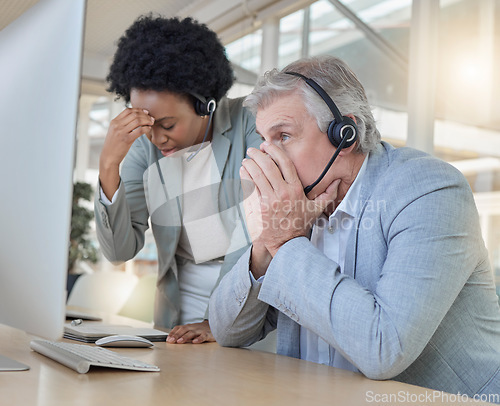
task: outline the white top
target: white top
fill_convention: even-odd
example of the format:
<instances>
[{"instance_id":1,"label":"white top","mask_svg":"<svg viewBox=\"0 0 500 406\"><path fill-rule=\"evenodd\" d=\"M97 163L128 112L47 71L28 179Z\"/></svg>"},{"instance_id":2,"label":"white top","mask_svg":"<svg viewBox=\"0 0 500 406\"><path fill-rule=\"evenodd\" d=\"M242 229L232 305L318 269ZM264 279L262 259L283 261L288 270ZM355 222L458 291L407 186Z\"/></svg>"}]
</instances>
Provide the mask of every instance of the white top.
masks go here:
<instances>
[{"instance_id":1,"label":"white top","mask_svg":"<svg viewBox=\"0 0 500 406\"><path fill-rule=\"evenodd\" d=\"M223 219L229 224L235 224L232 220L239 218L236 206L219 213L218 199L221 180L211 143L206 142L195 156L188 161L193 152L193 147L181 150L159 160L158 166L154 165L146 171L144 177L146 197L150 213L154 213L165 204L165 195L169 196L168 206L176 211L179 223L165 223L166 226L180 224L181 232L176 254L181 258L177 263L178 276L181 298L181 324L203 321L209 299L219 276L223 257L247 244L245 234L241 226L229 230L225 227ZM101 190L101 201L108 206L116 200L116 194L110 202ZM171 167L179 168L183 173L168 177ZM168 221L160 216L152 215L151 221ZM158 176L158 167L161 171L161 176Z\"/></svg>"},{"instance_id":2,"label":"white top","mask_svg":"<svg viewBox=\"0 0 500 406\"><path fill-rule=\"evenodd\" d=\"M222 261L213 260L225 255L230 243L230 237L223 226L218 209L218 203L216 199L221 179L210 142L205 144L191 161L186 160L193 152L189 149L185 151L179 151L165 159L174 159L180 155L182 161L182 187L183 193L182 216L182 229L177 250L177 254L183 257L187 261L178 263L179 270L178 274L181 304L180 323L185 324L203 321L211 294L219 277Z\"/></svg>"},{"instance_id":3,"label":"white top","mask_svg":"<svg viewBox=\"0 0 500 406\"><path fill-rule=\"evenodd\" d=\"M218 194L221 178L213 152L211 143L206 143L194 158L189 161L186 160L193 152L189 149L181 154L183 203L182 204L182 228L177 253L183 257L193 261L197 264L225 256L230 244L231 235L226 231L219 212ZM175 159L183 151L179 151L165 159Z\"/></svg>"}]
</instances>

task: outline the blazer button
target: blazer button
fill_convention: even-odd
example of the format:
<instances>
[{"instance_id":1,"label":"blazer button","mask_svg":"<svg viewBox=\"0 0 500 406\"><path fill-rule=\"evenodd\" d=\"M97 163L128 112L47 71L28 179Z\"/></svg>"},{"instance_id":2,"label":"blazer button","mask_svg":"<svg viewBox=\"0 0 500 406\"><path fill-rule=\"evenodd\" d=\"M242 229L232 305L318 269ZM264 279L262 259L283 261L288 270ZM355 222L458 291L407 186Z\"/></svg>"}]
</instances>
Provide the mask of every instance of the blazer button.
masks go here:
<instances>
[{"instance_id":1,"label":"blazer button","mask_svg":"<svg viewBox=\"0 0 500 406\"><path fill-rule=\"evenodd\" d=\"M110 227L108 219L106 214L104 213L102 213L102 222L105 228L109 229Z\"/></svg>"}]
</instances>

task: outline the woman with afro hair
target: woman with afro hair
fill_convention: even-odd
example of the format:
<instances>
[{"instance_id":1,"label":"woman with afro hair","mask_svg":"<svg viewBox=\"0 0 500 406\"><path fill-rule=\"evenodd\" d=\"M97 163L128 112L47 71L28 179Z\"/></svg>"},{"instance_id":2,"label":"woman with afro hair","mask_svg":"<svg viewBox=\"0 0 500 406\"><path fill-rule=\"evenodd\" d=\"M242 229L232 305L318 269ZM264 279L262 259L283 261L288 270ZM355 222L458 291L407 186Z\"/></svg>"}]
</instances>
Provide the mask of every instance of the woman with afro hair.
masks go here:
<instances>
[{"instance_id":1,"label":"woman with afro hair","mask_svg":"<svg viewBox=\"0 0 500 406\"><path fill-rule=\"evenodd\" d=\"M219 281L251 243L245 226L239 170L248 148L260 146L261 138L255 133L255 119L242 106L243 99L227 99L225 95L234 82L233 73L223 47L215 33L192 19L165 18L149 15L139 17L120 38L107 79L110 91L125 101L127 107L111 121L100 157L99 168L99 187L96 194L95 209L98 241L106 258L113 262L125 261L134 257L144 246L146 230L151 226L157 248L159 264L154 316L155 326L172 328L167 342L180 343L214 341L208 323L208 300Z\"/></svg>"}]
</instances>

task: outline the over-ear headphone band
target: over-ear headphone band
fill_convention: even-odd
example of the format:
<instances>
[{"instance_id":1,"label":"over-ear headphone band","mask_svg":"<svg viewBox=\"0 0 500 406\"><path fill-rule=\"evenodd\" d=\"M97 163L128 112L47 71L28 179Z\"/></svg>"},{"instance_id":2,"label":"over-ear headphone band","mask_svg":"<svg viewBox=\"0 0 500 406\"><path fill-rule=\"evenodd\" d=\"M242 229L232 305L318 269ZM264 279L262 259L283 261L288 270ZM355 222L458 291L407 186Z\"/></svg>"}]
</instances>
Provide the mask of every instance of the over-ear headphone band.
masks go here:
<instances>
[{"instance_id":1,"label":"over-ear headphone band","mask_svg":"<svg viewBox=\"0 0 500 406\"><path fill-rule=\"evenodd\" d=\"M312 79L305 76L299 73L295 72L284 72L287 74L302 78L309 86L315 90L318 94L325 102L328 106L334 116L334 118L339 124L342 120L342 115L337 107L330 97L319 84Z\"/></svg>"}]
</instances>

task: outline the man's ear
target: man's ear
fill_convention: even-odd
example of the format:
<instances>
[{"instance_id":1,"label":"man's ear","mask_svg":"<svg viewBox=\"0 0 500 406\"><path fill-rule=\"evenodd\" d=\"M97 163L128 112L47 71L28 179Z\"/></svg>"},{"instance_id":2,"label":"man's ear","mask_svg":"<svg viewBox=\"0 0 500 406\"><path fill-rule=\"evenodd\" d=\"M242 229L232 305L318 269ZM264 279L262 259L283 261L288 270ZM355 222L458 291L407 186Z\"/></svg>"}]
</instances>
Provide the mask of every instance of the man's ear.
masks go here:
<instances>
[{"instance_id":1,"label":"man's ear","mask_svg":"<svg viewBox=\"0 0 500 406\"><path fill-rule=\"evenodd\" d=\"M344 116L351 118L357 125L357 122L356 117L352 114L347 114Z\"/></svg>"},{"instance_id":2,"label":"man's ear","mask_svg":"<svg viewBox=\"0 0 500 406\"><path fill-rule=\"evenodd\" d=\"M357 139L356 142L354 144L347 148L342 149L339 154L339 156L345 156L352 153L354 152L352 151L356 152L358 144L358 143Z\"/></svg>"}]
</instances>

